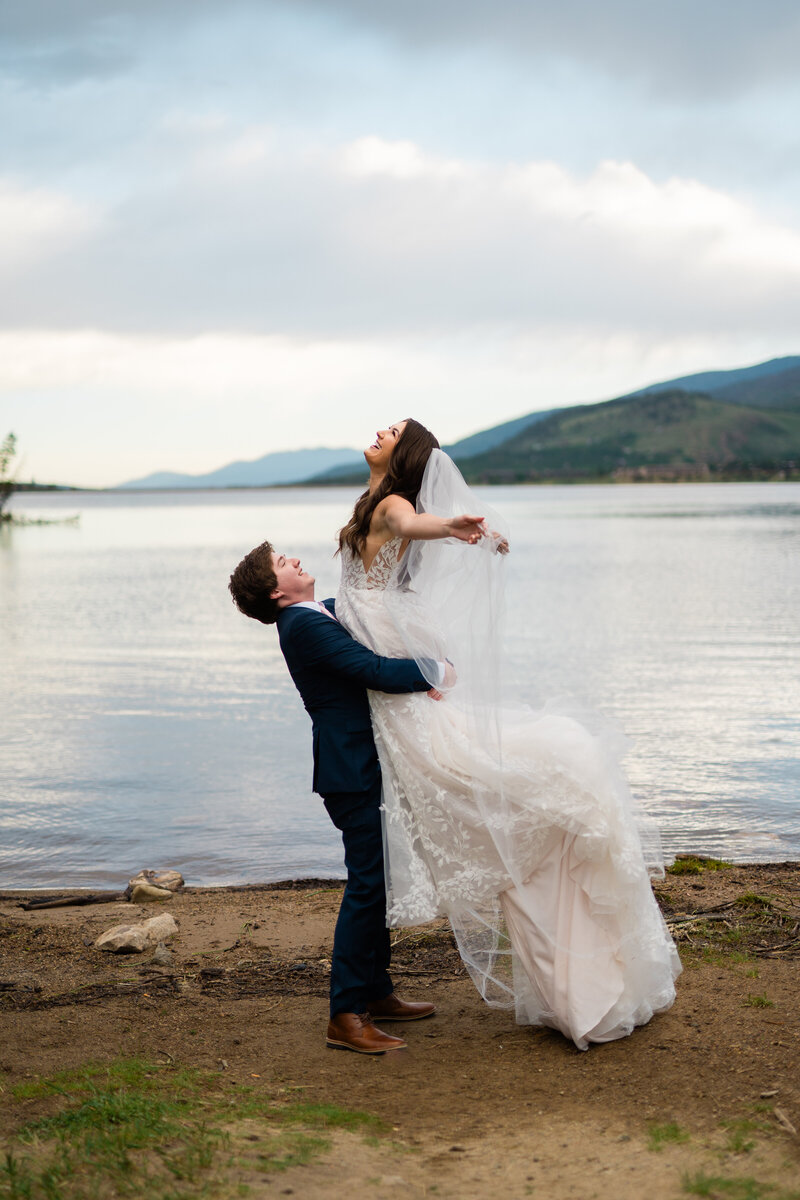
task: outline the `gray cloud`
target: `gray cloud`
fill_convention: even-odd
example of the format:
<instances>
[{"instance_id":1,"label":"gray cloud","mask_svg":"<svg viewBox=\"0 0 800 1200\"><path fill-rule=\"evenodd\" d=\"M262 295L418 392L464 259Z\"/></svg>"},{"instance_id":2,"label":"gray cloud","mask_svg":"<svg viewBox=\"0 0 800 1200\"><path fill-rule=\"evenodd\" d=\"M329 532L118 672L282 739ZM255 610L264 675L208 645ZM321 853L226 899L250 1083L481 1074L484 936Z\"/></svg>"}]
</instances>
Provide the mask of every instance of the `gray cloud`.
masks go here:
<instances>
[{"instance_id":1,"label":"gray cloud","mask_svg":"<svg viewBox=\"0 0 800 1200\"><path fill-rule=\"evenodd\" d=\"M765 82L788 81L795 83L800 52L800 11L795 0L702 0L673 0L668 4L643 3L639 0L559 0L559 4L536 0L452 0L303 0L309 7L329 13L333 9L359 25L382 31L413 47L486 46L536 61L551 56L580 62L622 78L635 79L655 91L678 98L730 96Z\"/></svg>"},{"instance_id":2,"label":"gray cloud","mask_svg":"<svg viewBox=\"0 0 800 1200\"><path fill-rule=\"evenodd\" d=\"M155 30L170 27L177 33L207 21L229 20L238 11L256 24L266 14L296 14L300 7L343 36L354 31L369 31L416 50L491 50L536 64L550 58L573 61L680 101L734 96L764 84L795 83L800 52L800 11L795 0L704 0L674 0L669 4L649 4L636 0L562 0L557 4L530 0L401 0L228 0L223 7L213 0L41 0L33 5L4 0L0 5L0 29L6 66L41 77L47 70L60 79L103 74L128 67L141 43Z\"/></svg>"},{"instance_id":3,"label":"gray cloud","mask_svg":"<svg viewBox=\"0 0 800 1200\"><path fill-rule=\"evenodd\" d=\"M96 328L186 335L213 329L314 336L379 336L453 331L465 327L529 328L549 323L619 326L662 331L757 329L795 333L800 293L800 235L783 234L787 256L796 255L796 270L785 271L772 242L746 214L730 227L725 198L700 197L701 218L694 224L695 192L660 192L650 181L622 173L596 185L560 174L520 181L514 169L427 164L408 176L343 170L341 156L286 156L270 152L255 161L235 162L235 144L168 182L153 182L110 210L89 235L81 230L72 248L61 245L45 259L20 267L1 289L0 322L7 328ZM736 258L745 242L753 243L750 257ZM685 228L672 228L685 208Z\"/></svg>"},{"instance_id":4,"label":"gray cloud","mask_svg":"<svg viewBox=\"0 0 800 1200\"><path fill-rule=\"evenodd\" d=\"M15 0L0 0L0 70L13 78L48 87L75 83L83 79L104 78L127 72L137 60L154 32L170 28L177 30L195 25L220 8L210 0L100 0L38 0L34 3L19 3ZM231 8L237 6L240 0L229 0Z\"/></svg>"},{"instance_id":5,"label":"gray cloud","mask_svg":"<svg viewBox=\"0 0 800 1200\"><path fill-rule=\"evenodd\" d=\"M705 260L715 230L632 242L625 229L599 225L591 211L566 217L535 212L509 196L500 166L480 168L470 178L346 176L336 166L325 105L339 85L337 51L353 30L371 30L435 63L441 49L491 48L532 64L559 55L675 87L753 85L769 60L776 79L793 54L799 13L793 4L770 0L760 9L710 0L695 8L682 0L666 9L614 0L603 6L566 0L558 7L498 0L496 4L361 0L227 0L46 0L33 6L0 2L0 24L7 60L72 83L84 72L90 81L54 95L7 84L2 95L25 112L21 127L3 122L4 160L21 180L34 180L105 214L93 229L19 269L0 292L0 322L8 328L92 328L183 334L225 329L313 336L383 336L480 326L523 328L555 322L664 330L785 329L795 337L798 279L757 265L710 269ZM769 111L749 128L741 127L728 146L728 179L757 178L765 165L786 171L778 189L783 202L793 185L785 132L769 143ZM655 122L645 106L636 136L652 139L663 159L647 167L655 181L686 172L680 142L693 136L687 106L673 124ZM331 28L330 74L314 92L314 58L294 66L308 43L297 35L297 13L318 14ZM237 134L262 123L294 147L230 164ZM729 105L708 105L693 152L696 178L706 143L723 144ZM466 124L482 102L479 77L466 70L447 99ZM359 132L381 130L373 95L355 85ZM288 13L295 23L285 41L263 38L264 21ZM641 158L626 149L615 153L598 137L584 158ZM485 101L491 115L479 138L491 148L491 121L503 119L503 97ZM303 106L304 132L282 118L294 102ZM386 84L387 92L403 77L402 54ZM520 125L539 118L532 95ZM219 64L225 87L207 86ZM204 113L221 122L216 133L203 126ZM743 173L737 149L752 148ZM565 155L569 154L568 131L559 127Z\"/></svg>"}]
</instances>

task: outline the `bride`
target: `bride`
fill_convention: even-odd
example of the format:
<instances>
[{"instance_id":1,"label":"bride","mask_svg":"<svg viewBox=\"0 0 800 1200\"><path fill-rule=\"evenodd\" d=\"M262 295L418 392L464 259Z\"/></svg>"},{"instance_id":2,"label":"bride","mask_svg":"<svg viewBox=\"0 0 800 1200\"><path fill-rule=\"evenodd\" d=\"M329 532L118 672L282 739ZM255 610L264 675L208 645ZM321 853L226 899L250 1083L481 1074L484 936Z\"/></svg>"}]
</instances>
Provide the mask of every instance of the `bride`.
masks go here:
<instances>
[{"instance_id":1,"label":"bride","mask_svg":"<svg viewBox=\"0 0 800 1200\"><path fill-rule=\"evenodd\" d=\"M343 569L335 614L353 636L379 654L415 657L432 686L446 693L441 703L431 705L424 694L368 693L381 770L389 927L416 925L443 915L449 917L464 964L487 1004L515 1009L518 1023L551 1026L573 1040L578 1048L624 1036L672 1003L681 964L650 889L648 871L663 872L658 838L635 809L614 752L612 733L594 733L566 714L505 706L499 692L503 557L509 548L498 517L474 516L477 501L431 432L411 418L380 432L365 453L371 480L339 538ZM457 680L451 689L440 676L445 659L454 664Z\"/></svg>"}]
</instances>

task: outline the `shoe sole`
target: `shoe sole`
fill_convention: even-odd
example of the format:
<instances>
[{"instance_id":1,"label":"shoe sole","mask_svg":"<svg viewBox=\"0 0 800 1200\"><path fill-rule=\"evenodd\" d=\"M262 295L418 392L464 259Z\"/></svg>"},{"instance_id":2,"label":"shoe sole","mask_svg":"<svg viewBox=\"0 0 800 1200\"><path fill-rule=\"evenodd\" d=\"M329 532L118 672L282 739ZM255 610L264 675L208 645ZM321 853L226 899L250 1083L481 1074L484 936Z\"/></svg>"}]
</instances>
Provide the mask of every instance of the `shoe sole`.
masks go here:
<instances>
[{"instance_id":1,"label":"shoe sole","mask_svg":"<svg viewBox=\"0 0 800 1200\"><path fill-rule=\"evenodd\" d=\"M408 1016L400 1016L380 1015L370 1014L373 1022L384 1021L389 1021L406 1022L429 1018L437 1014L435 1008L432 1012Z\"/></svg>"},{"instance_id":2,"label":"shoe sole","mask_svg":"<svg viewBox=\"0 0 800 1200\"><path fill-rule=\"evenodd\" d=\"M403 1042L397 1046L383 1048L371 1049L358 1047L346 1042L338 1042L330 1039L326 1039L326 1044L328 1048L351 1051L357 1053L374 1055L381 1054L407 1048L407 1044Z\"/></svg>"}]
</instances>

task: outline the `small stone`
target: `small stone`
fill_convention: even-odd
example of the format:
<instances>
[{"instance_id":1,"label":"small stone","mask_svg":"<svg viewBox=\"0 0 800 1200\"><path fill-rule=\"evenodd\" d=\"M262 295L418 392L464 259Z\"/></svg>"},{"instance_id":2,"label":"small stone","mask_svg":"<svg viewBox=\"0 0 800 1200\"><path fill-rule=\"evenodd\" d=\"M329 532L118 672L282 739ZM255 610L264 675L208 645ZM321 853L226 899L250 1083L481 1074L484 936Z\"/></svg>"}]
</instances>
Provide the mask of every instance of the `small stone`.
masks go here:
<instances>
[{"instance_id":1,"label":"small stone","mask_svg":"<svg viewBox=\"0 0 800 1200\"><path fill-rule=\"evenodd\" d=\"M153 961L156 965L163 966L167 966L172 964L174 960L174 954L163 942L159 942L155 950L153 957Z\"/></svg>"}]
</instances>

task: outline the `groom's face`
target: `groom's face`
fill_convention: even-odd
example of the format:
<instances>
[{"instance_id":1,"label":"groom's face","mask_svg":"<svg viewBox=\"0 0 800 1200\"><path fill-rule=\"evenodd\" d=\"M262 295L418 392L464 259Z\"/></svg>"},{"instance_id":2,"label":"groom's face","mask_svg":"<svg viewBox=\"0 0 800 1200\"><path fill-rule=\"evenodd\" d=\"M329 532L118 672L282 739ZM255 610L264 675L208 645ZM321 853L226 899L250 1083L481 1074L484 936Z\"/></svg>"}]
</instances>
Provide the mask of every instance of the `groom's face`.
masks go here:
<instances>
[{"instance_id":1,"label":"groom's face","mask_svg":"<svg viewBox=\"0 0 800 1200\"><path fill-rule=\"evenodd\" d=\"M314 599L315 578L304 571L298 558L275 552L273 556L273 568L277 581L277 587L271 594L273 599L277 599L281 608L300 601Z\"/></svg>"}]
</instances>

